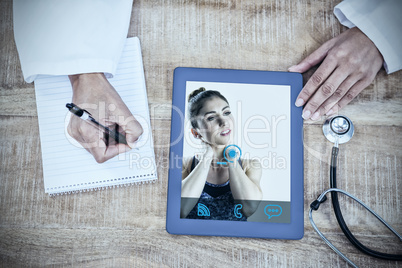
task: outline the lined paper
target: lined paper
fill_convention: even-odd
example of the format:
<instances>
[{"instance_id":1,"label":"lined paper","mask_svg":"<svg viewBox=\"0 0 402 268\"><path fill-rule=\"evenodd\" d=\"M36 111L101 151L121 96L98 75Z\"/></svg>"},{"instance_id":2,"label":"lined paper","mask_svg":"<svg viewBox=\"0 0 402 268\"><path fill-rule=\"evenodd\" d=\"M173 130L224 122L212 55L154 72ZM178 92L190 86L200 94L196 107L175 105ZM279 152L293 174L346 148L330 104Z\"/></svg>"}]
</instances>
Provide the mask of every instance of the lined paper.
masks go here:
<instances>
[{"instance_id":1,"label":"lined paper","mask_svg":"<svg viewBox=\"0 0 402 268\"><path fill-rule=\"evenodd\" d=\"M67 127L71 114L66 107L66 103L70 103L72 99L72 88L68 76L40 76L35 81L35 91L38 114L43 166L45 192L51 194L80 191L117 185L139 183L151 180L155 181L157 177L152 135L143 67L140 43L137 37L127 39L122 55L117 68L116 75L108 80L117 91L131 112L141 125L144 131L135 149L117 156L101 164L97 163L91 154L86 150L68 134Z\"/></svg>"}]
</instances>

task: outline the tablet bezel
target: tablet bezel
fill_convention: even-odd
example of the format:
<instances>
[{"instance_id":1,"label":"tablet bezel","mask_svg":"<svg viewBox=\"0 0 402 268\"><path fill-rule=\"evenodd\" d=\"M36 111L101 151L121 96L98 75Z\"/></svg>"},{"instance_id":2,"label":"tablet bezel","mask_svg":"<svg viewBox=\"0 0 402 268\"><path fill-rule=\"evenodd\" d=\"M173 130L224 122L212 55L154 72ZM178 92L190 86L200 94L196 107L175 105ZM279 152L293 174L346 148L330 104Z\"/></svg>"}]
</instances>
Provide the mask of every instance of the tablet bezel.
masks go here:
<instances>
[{"instance_id":1,"label":"tablet bezel","mask_svg":"<svg viewBox=\"0 0 402 268\"><path fill-rule=\"evenodd\" d=\"M220 236L247 237L281 239L301 239L304 234L304 215L303 211L304 201L303 146L302 134L303 130L302 108L294 105L296 99L303 85L301 73L245 70L223 69L195 68L178 67L174 72L172 103L172 112L170 150L170 163L178 163L178 165L170 165L169 173L166 229L170 234L191 235ZM290 202L291 212L291 223L251 222L243 222L219 220L208 220L186 219L180 218L182 172L183 140L183 135L186 94L186 81L257 84L280 85L288 85L291 89L290 99L291 129L291 198ZM182 156L177 159L172 159L176 156Z\"/></svg>"}]
</instances>

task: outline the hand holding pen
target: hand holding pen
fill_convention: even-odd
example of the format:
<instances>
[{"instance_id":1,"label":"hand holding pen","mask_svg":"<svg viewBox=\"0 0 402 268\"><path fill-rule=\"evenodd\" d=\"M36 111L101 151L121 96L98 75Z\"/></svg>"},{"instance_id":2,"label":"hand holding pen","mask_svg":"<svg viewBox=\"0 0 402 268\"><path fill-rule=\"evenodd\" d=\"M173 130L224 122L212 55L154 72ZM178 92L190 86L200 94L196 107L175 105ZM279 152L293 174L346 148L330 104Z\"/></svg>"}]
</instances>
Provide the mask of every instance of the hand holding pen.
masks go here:
<instances>
[{"instance_id":1,"label":"hand holding pen","mask_svg":"<svg viewBox=\"0 0 402 268\"><path fill-rule=\"evenodd\" d=\"M103 74L99 73L72 75L69 76L73 89L73 101L65 106L75 115L71 116L67 131L76 140L91 154L98 163L102 163L118 155L136 147L136 143L143 132L141 125L135 118L125 104L119 95Z\"/></svg>"},{"instance_id":2,"label":"hand holding pen","mask_svg":"<svg viewBox=\"0 0 402 268\"><path fill-rule=\"evenodd\" d=\"M67 103L65 108L68 108L70 112L97 128L99 128L99 130L104 132L105 138L105 143L109 145L109 138L113 139L116 143L120 143L125 144L127 145L127 141L125 135L121 134L123 133L118 132L118 129L114 129L114 130L108 127L103 125L94 119L90 113L72 103Z\"/></svg>"}]
</instances>

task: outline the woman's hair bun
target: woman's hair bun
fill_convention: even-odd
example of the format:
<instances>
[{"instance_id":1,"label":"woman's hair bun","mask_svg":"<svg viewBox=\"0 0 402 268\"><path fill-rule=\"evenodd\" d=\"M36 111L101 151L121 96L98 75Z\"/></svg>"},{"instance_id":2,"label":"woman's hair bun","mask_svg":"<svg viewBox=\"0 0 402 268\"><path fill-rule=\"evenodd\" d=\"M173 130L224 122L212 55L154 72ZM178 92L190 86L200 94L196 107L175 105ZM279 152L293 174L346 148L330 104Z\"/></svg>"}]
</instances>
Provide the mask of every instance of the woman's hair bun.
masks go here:
<instances>
[{"instance_id":1,"label":"woman's hair bun","mask_svg":"<svg viewBox=\"0 0 402 268\"><path fill-rule=\"evenodd\" d=\"M203 107L205 102L210 99L213 98L219 98L226 102L228 105L228 102L226 98L218 91L214 90L207 90L203 87L200 87L200 88L193 91L189 94L188 99L188 114L192 124L193 128L197 128L197 122L196 117L199 113L200 111Z\"/></svg>"},{"instance_id":2,"label":"woman's hair bun","mask_svg":"<svg viewBox=\"0 0 402 268\"><path fill-rule=\"evenodd\" d=\"M205 91L207 90L203 87L199 87L201 88L195 90L190 93L188 97L188 101L191 102L189 101L200 93Z\"/></svg>"}]
</instances>

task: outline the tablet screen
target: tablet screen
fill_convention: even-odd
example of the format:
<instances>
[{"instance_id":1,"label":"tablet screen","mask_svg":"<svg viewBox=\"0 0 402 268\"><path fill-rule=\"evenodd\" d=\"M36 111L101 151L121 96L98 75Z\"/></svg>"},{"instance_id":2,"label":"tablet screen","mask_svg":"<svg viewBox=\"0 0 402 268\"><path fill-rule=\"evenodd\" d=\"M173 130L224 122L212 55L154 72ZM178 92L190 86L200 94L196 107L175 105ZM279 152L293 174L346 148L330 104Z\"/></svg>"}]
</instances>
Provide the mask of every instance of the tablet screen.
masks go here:
<instances>
[{"instance_id":1,"label":"tablet screen","mask_svg":"<svg viewBox=\"0 0 402 268\"><path fill-rule=\"evenodd\" d=\"M291 181L291 109L290 105L291 87L286 85L214 82L186 81L183 135L182 176L180 217L184 219L290 223Z\"/></svg>"},{"instance_id":2,"label":"tablet screen","mask_svg":"<svg viewBox=\"0 0 402 268\"><path fill-rule=\"evenodd\" d=\"M304 233L303 156L303 121L301 116L302 108L294 105L303 83L301 74L284 72L177 67L174 72L172 102L172 111L166 229L171 234L255 237L265 238L298 239L302 238Z\"/></svg>"}]
</instances>

